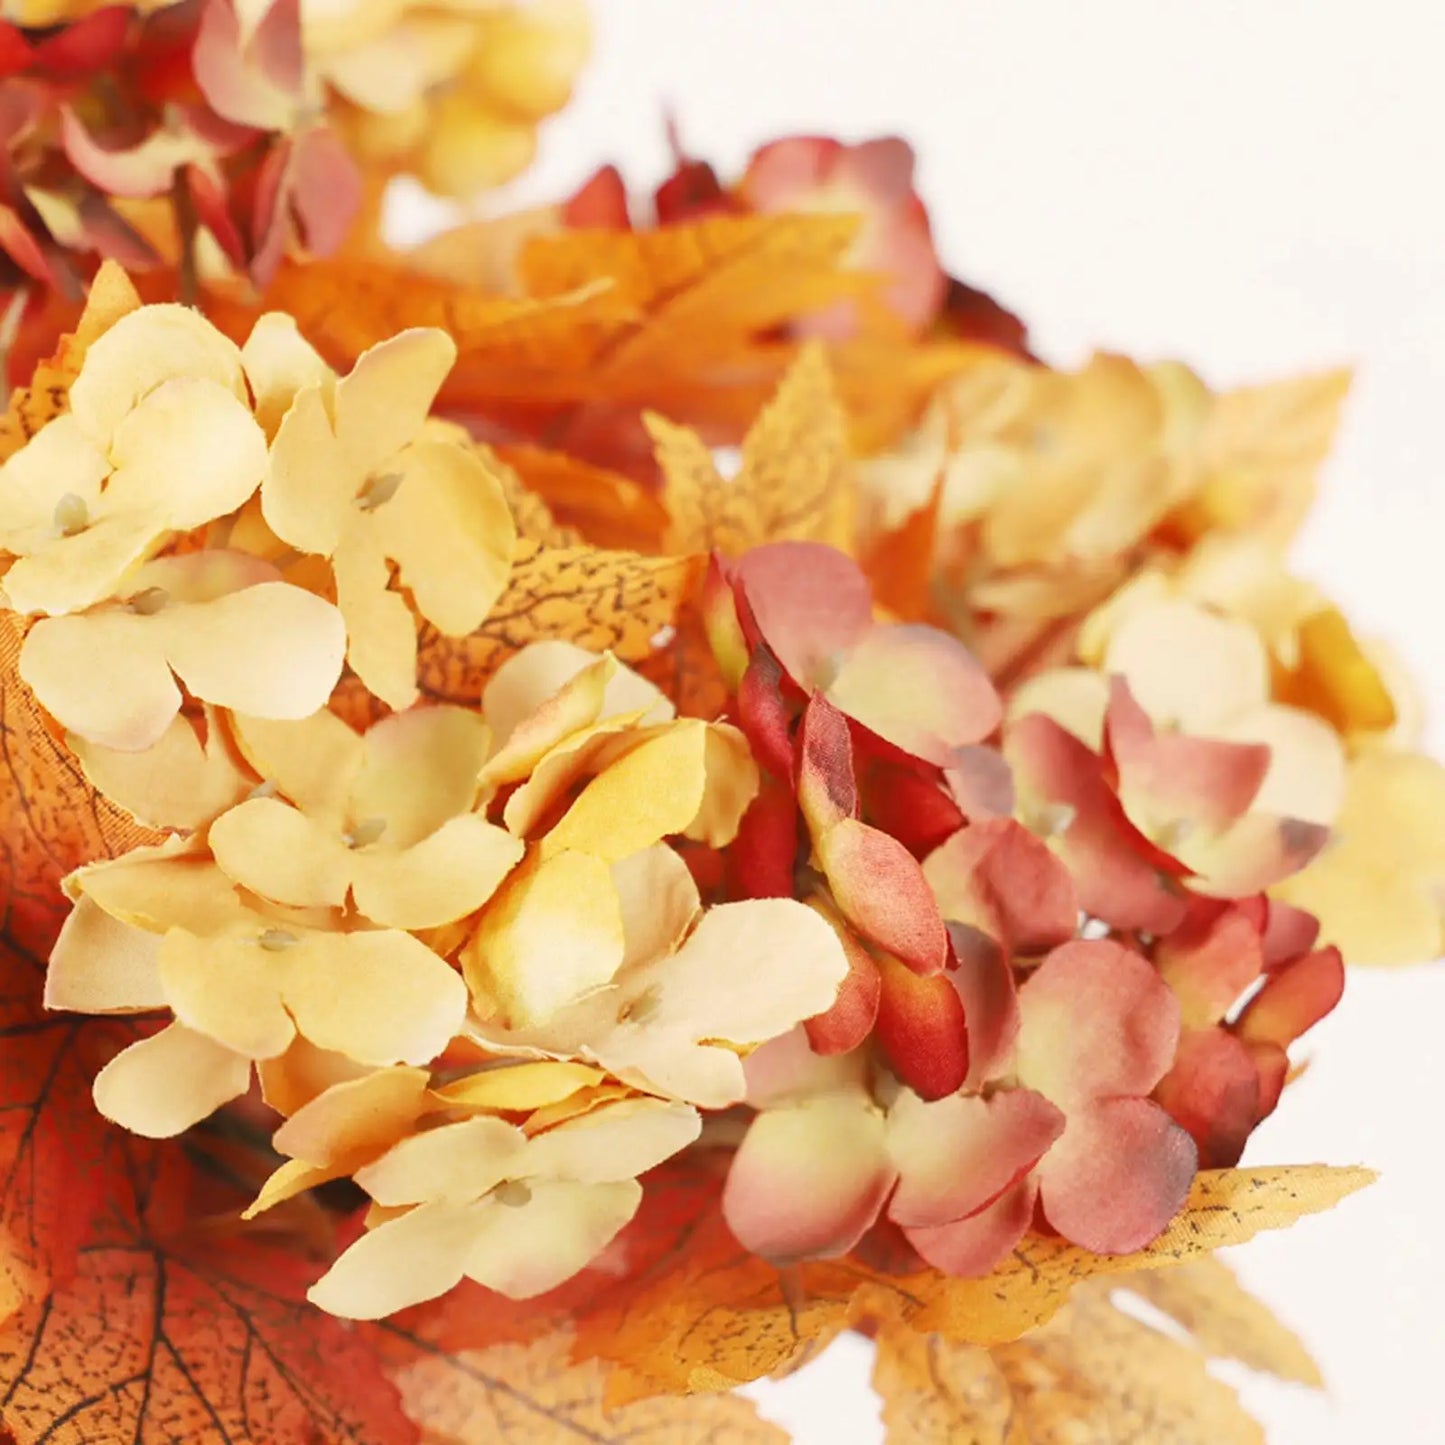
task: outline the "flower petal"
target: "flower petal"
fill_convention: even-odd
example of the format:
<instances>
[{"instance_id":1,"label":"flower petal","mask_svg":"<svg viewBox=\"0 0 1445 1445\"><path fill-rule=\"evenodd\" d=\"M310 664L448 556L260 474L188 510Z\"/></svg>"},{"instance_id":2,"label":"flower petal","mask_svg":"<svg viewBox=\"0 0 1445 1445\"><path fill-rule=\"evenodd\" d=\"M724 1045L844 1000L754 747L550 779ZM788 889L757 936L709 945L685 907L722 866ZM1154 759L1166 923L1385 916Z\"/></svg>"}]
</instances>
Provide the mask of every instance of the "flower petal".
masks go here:
<instances>
[{"instance_id":1,"label":"flower petal","mask_svg":"<svg viewBox=\"0 0 1445 1445\"><path fill-rule=\"evenodd\" d=\"M1065 1107L1110 1095L1147 1095L1171 1065L1180 1032L1179 1001L1145 958L1120 944L1105 940L1071 942L1055 949L1019 990L1020 1027L1015 1066L1020 1080Z\"/></svg>"},{"instance_id":2,"label":"flower petal","mask_svg":"<svg viewBox=\"0 0 1445 1445\"><path fill-rule=\"evenodd\" d=\"M428 415L440 386L455 362L458 348L447 332L434 328L411 328L373 346L360 356L349 374L336 383L334 408L337 434L343 444L349 464L364 476L386 463L416 437Z\"/></svg>"},{"instance_id":3,"label":"flower petal","mask_svg":"<svg viewBox=\"0 0 1445 1445\"><path fill-rule=\"evenodd\" d=\"M365 1157L389 1146L415 1123L425 1107L429 1077L425 1069L399 1067L384 1069L333 1085L301 1107L276 1130L271 1143L277 1152L319 1168L346 1163L357 1156Z\"/></svg>"},{"instance_id":4,"label":"flower petal","mask_svg":"<svg viewBox=\"0 0 1445 1445\"><path fill-rule=\"evenodd\" d=\"M281 955L288 963L282 992L299 1031L314 1043L370 1065L423 1064L440 1054L461 1027L468 1000L463 979L443 960L411 935L395 931L341 934L312 933Z\"/></svg>"},{"instance_id":5,"label":"flower petal","mask_svg":"<svg viewBox=\"0 0 1445 1445\"><path fill-rule=\"evenodd\" d=\"M337 715L324 709L298 720L275 720L235 714L230 720L240 752L259 777L275 784L279 792L308 814L344 821L344 812L365 758L364 740Z\"/></svg>"},{"instance_id":6,"label":"flower petal","mask_svg":"<svg viewBox=\"0 0 1445 1445\"><path fill-rule=\"evenodd\" d=\"M238 510L259 487L267 465L266 437L245 402L230 389L206 379L179 377L162 383L139 402L116 426L108 452L114 469L102 499L102 506L137 510L153 508L165 519L166 531L188 531Z\"/></svg>"},{"instance_id":7,"label":"flower petal","mask_svg":"<svg viewBox=\"0 0 1445 1445\"><path fill-rule=\"evenodd\" d=\"M206 1035L251 1060L278 1056L285 1051L297 1032L282 1002L280 955L261 947L255 934L205 938L179 928L167 932L160 945L159 968L169 1003L179 1021L195 1032Z\"/></svg>"},{"instance_id":8,"label":"flower petal","mask_svg":"<svg viewBox=\"0 0 1445 1445\"><path fill-rule=\"evenodd\" d=\"M67 916L51 952L45 978L44 1004L49 1009L98 1014L139 1011L166 1007L167 999L158 966L159 940L156 935L115 919L88 897L82 896Z\"/></svg>"},{"instance_id":9,"label":"flower petal","mask_svg":"<svg viewBox=\"0 0 1445 1445\"><path fill-rule=\"evenodd\" d=\"M853 1248L876 1219L897 1177L885 1143L884 1120L862 1090L831 1094L763 1111L754 1119L732 1161L721 1199L726 1224L745 1249L781 1265L808 1258L840 1256Z\"/></svg>"},{"instance_id":10,"label":"flower petal","mask_svg":"<svg viewBox=\"0 0 1445 1445\"><path fill-rule=\"evenodd\" d=\"M202 828L247 794L253 785L234 753L218 716L213 712L206 718L204 742L190 718L176 716L155 744L141 752L122 752L94 745L75 734L66 740L92 785L146 826L191 831Z\"/></svg>"},{"instance_id":11,"label":"flower petal","mask_svg":"<svg viewBox=\"0 0 1445 1445\"><path fill-rule=\"evenodd\" d=\"M856 819L844 817L813 841L839 910L860 934L891 953L920 975L940 973L948 958L947 932L932 891L920 865L897 840Z\"/></svg>"},{"instance_id":12,"label":"flower petal","mask_svg":"<svg viewBox=\"0 0 1445 1445\"><path fill-rule=\"evenodd\" d=\"M239 349L197 311L179 304L147 305L123 317L88 345L81 371L69 390L69 408L83 431L98 447L106 448L123 418L145 397L166 381L182 377L208 380L228 390L243 402L248 398Z\"/></svg>"},{"instance_id":13,"label":"flower petal","mask_svg":"<svg viewBox=\"0 0 1445 1445\"><path fill-rule=\"evenodd\" d=\"M878 736L911 756L946 767L956 748L980 742L995 730L1003 715L1002 704L987 674L961 643L947 633L922 625L875 626L854 645L825 689L832 703Z\"/></svg>"},{"instance_id":14,"label":"flower petal","mask_svg":"<svg viewBox=\"0 0 1445 1445\"><path fill-rule=\"evenodd\" d=\"M1345 982L1343 958L1338 948L1328 947L1290 962L1269 975L1264 986L1247 1004L1238 1021L1238 1031L1241 1038L1250 1043L1272 1043L1287 1046L1329 1014L1342 998Z\"/></svg>"},{"instance_id":15,"label":"flower petal","mask_svg":"<svg viewBox=\"0 0 1445 1445\"><path fill-rule=\"evenodd\" d=\"M276 719L302 719L325 705L340 675L345 645L345 628L335 606L299 588L278 581L245 588L202 605L166 607L153 620L166 623L164 648L170 665L195 697L238 712Z\"/></svg>"},{"instance_id":16,"label":"flower petal","mask_svg":"<svg viewBox=\"0 0 1445 1445\"><path fill-rule=\"evenodd\" d=\"M270 452L269 467L260 493L264 520L278 538L301 551L324 556L333 555L354 515L354 501L366 478L348 458L333 429L322 387L316 385L299 392L279 423Z\"/></svg>"},{"instance_id":17,"label":"flower petal","mask_svg":"<svg viewBox=\"0 0 1445 1445\"><path fill-rule=\"evenodd\" d=\"M566 852L544 859L534 857L513 871L489 904L463 954L463 968L474 995L500 1003L508 1027L521 1030L545 1022L569 1004L611 983L624 958L624 930L619 897L606 862L588 853Z\"/></svg>"},{"instance_id":18,"label":"flower petal","mask_svg":"<svg viewBox=\"0 0 1445 1445\"><path fill-rule=\"evenodd\" d=\"M477 1205L426 1204L374 1227L354 1242L307 1292L307 1298L320 1308L343 1318L375 1320L446 1293L462 1279L466 1257L479 1226Z\"/></svg>"},{"instance_id":19,"label":"flower petal","mask_svg":"<svg viewBox=\"0 0 1445 1445\"><path fill-rule=\"evenodd\" d=\"M368 517L388 555L398 564L402 582L411 593L417 610L447 636L464 636L479 627L506 587L516 536L515 524L497 477L477 453L452 442L420 442L406 448L392 464L402 479L393 496Z\"/></svg>"},{"instance_id":20,"label":"flower petal","mask_svg":"<svg viewBox=\"0 0 1445 1445\"><path fill-rule=\"evenodd\" d=\"M773 543L751 549L735 564L735 586L742 591L757 628L792 679L810 689L831 678L839 659L861 639L872 623L872 599L868 584L857 564L838 550L820 543L792 541Z\"/></svg>"},{"instance_id":21,"label":"flower petal","mask_svg":"<svg viewBox=\"0 0 1445 1445\"><path fill-rule=\"evenodd\" d=\"M698 815L705 797L708 726L696 719L682 719L634 749L595 777L541 843L544 858L575 849L613 863L670 836L683 833Z\"/></svg>"},{"instance_id":22,"label":"flower petal","mask_svg":"<svg viewBox=\"0 0 1445 1445\"><path fill-rule=\"evenodd\" d=\"M980 1212L1021 1181L1065 1130L1065 1116L1043 1096L1027 1089L1006 1089L987 1098L956 1094L927 1103L910 1091L902 1092L888 1113L887 1147L899 1174L899 1184L889 1205L889 1217L904 1227L936 1227Z\"/></svg>"},{"instance_id":23,"label":"flower petal","mask_svg":"<svg viewBox=\"0 0 1445 1445\"><path fill-rule=\"evenodd\" d=\"M611 875L618 897L626 948L621 966L622 970L673 952L696 921L702 909L697 885L684 860L668 845L659 843L612 864Z\"/></svg>"},{"instance_id":24,"label":"flower petal","mask_svg":"<svg viewBox=\"0 0 1445 1445\"><path fill-rule=\"evenodd\" d=\"M959 1221L932 1228L910 1228L905 1231L908 1241L926 1262L952 1277L981 1278L991 1273L1013 1250L1024 1237L1033 1221L1038 1192L1038 1181L1032 1176L1023 1180L982 1211Z\"/></svg>"},{"instance_id":25,"label":"flower petal","mask_svg":"<svg viewBox=\"0 0 1445 1445\"><path fill-rule=\"evenodd\" d=\"M983 1085L1009 1069L1019 1028L1019 1010L1013 969L999 950L960 947L960 928L949 926L959 964L949 977L963 1004L969 1049L969 1065L965 1088L978 1091Z\"/></svg>"},{"instance_id":26,"label":"flower petal","mask_svg":"<svg viewBox=\"0 0 1445 1445\"><path fill-rule=\"evenodd\" d=\"M347 901L355 856L334 832L276 797L258 797L241 803L214 821L208 837L217 864L234 882L273 902L302 907L343 907Z\"/></svg>"},{"instance_id":27,"label":"flower petal","mask_svg":"<svg viewBox=\"0 0 1445 1445\"><path fill-rule=\"evenodd\" d=\"M1241 908L1228 907L1193 918L1157 944L1153 958L1161 976L1179 997L1184 1027L1199 1028L1221 1022L1244 993L1257 981L1264 967L1261 936L1255 924Z\"/></svg>"},{"instance_id":28,"label":"flower petal","mask_svg":"<svg viewBox=\"0 0 1445 1445\"><path fill-rule=\"evenodd\" d=\"M128 752L141 752L158 741L180 709L182 697L161 649L162 639L146 625L152 620L123 610L41 619L28 632L20 653L19 672L41 703L68 731L101 746Z\"/></svg>"},{"instance_id":29,"label":"flower petal","mask_svg":"<svg viewBox=\"0 0 1445 1445\"><path fill-rule=\"evenodd\" d=\"M604 1183L634 1179L681 1151L698 1138L703 1122L695 1109L679 1103L651 1098L630 1098L591 1111L530 1138L521 1171L512 1177L568 1179L582 1183Z\"/></svg>"},{"instance_id":30,"label":"flower petal","mask_svg":"<svg viewBox=\"0 0 1445 1445\"><path fill-rule=\"evenodd\" d=\"M1158 1236L1183 1206L1198 1166L1194 1140L1156 1104L1146 1099L1113 1098L1070 1115L1067 1129L1039 1166L1042 1207L1051 1225L1072 1242L1100 1254L1125 1254L1141 1248Z\"/></svg>"},{"instance_id":31,"label":"flower petal","mask_svg":"<svg viewBox=\"0 0 1445 1445\"><path fill-rule=\"evenodd\" d=\"M102 1115L134 1133L151 1138L169 1138L180 1134L225 1104L245 1093L250 1084L251 1060L177 1023L126 1048L102 1068L94 1080L95 1105Z\"/></svg>"},{"instance_id":32,"label":"flower petal","mask_svg":"<svg viewBox=\"0 0 1445 1445\"><path fill-rule=\"evenodd\" d=\"M817 1054L829 1056L847 1053L861 1046L872 1031L878 1016L883 979L873 958L846 925L819 896L807 901L832 927L848 961L849 970L830 1009L805 1021L804 1026L808 1043Z\"/></svg>"},{"instance_id":33,"label":"flower petal","mask_svg":"<svg viewBox=\"0 0 1445 1445\"><path fill-rule=\"evenodd\" d=\"M486 759L489 743L488 726L474 710L450 706L425 706L394 714L374 724L365 735L363 764L351 788L350 807L353 821L377 818L385 820L384 844L394 848L408 847L428 837L446 822L475 808L478 790L477 775Z\"/></svg>"},{"instance_id":34,"label":"flower petal","mask_svg":"<svg viewBox=\"0 0 1445 1445\"><path fill-rule=\"evenodd\" d=\"M1263 1115L1259 1068L1248 1046L1222 1027L1186 1030L1181 1039L1174 1064L1154 1092L1155 1099L1195 1140L1201 1168L1229 1168L1238 1163L1250 1135Z\"/></svg>"},{"instance_id":35,"label":"flower petal","mask_svg":"<svg viewBox=\"0 0 1445 1445\"><path fill-rule=\"evenodd\" d=\"M416 621L403 595L390 589L390 573L386 558L369 532L355 528L344 536L332 559L338 604L347 635L346 660L368 690L397 712L411 707L419 695L416 683L417 660Z\"/></svg>"},{"instance_id":36,"label":"flower petal","mask_svg":"<svg viewBox=\"0 0 1445 1445\"><path fill-rule=\"evenodd\" d=\"M875 1034L896 1075L925 1099L939 1099L960 1089L969 1071L970 1048L963 1003L948 974L918 975L885 954L877 958L882 984Z\"/></svg>"},{"instance_id":37,"label":"flower petal","mask_svg":"<svg viewBox=\"0 0 1445 1445\"><path fill-rule=\"evenodd\" d=\"M272 312L258 318L241 350L242 362L253 400L254 413L268 440L274 438L282 419L300 392L311 387L319 388L324 402L327 389L334 384L334 375L321 357L301 335L294 318L284 313Z\"/></svg>"},{"instance_id":38,"label":"flower petal","mask_svg":"<svg viewBox=\"0 0 1445 1445\"><path fill-rule=\"evenodd\" d=\"M383 1207L435 1201L460 1205L480 1198L504 1179L514 1177L529 1143L519 1128L499 1118L480 1116L411 1134L395 1143L377 1159L355 1171L355 1182Z\"/></svg>"},{"instance_id":39,"label":"flower petal","mask_svg":"<svg viewBox=\"0 0 1445 1445\"><path fill-rule=\"evenodd\" d=\"M642 1188L633 1180L602 1184L538 1183L530 1186L530 1199L519 1207L501 1203L493 1196L481 1206L478 1228L466 1258L466 1275L481 1284L513 1299L531 1298L563 1283L597 1257L635 1214L642 1197Z\"/></svg>"},{"instance_id":40,"label":"flower petal","mask_svg":"<svg viewBox=\"0 0 1445 1445\"><path fill-rule=\"evenodd\" d=\"M606 1076L600 1071L575 1061L543 1061L485 1068L457 1079L434 1090L434 1097L447 1108L491 1112L529 1112L560 1103L582 1090L599 1084Z\"/></svg>"},{"instance_id":41,"label":"flower petal","mask_svg":"<svg viewBox=\"0 0 1445 1445\"><path fill-rule=\"evenodd\" d=\"M461 919L486 903L523 855L526 845L505 830L472 813L453 818L424 840L402 850L379 848L352 854L351 863L355 906L361 914L383 927L414 930L436 927Z\"/></svg>"}]
</instances>

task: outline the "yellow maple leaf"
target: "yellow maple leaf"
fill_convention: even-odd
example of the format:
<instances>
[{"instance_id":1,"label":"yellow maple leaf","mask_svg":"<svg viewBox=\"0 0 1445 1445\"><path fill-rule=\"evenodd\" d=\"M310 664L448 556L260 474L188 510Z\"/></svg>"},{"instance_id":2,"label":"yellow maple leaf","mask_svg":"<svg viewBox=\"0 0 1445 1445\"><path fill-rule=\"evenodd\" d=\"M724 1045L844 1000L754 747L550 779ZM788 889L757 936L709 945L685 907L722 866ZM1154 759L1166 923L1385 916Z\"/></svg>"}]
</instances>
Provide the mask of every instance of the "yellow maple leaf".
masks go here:
<instances>
[{"instance_id":1,"label":"yellow maple leaf","mask_svg":"<svg viewBox=\"0 0 1445 1445\"><path fill-rule=\"evenodd\" d=\"M1319 1369L1296 1334L1278 1319L1267 1306L1244 1290L1229 1267L1216 1257L1204 1257L1176 1267L1123 1276L1116 1284L1162 1311L1188 1332L1197 1347L1211 1358L1236 1360L1259 1372L1314 1388L1323 1388Z\"/></svg>"},{"instance_id":2,"label":"yellow maple leaf","mask_svg":"<svg viewBox=\"0 0 1445 1445\"><path fill-rule=\"evenodd\" d=\"M667 542L673 552L716 550L735 556L766 541L813 540L848 545L851 530L852 490L844 415L835 396L825 350L815 343L805 348L784 378L773 399L748 431L737 476L727 479L720 474L710 449L697 433L650 412L643 415L664 480L663 500L672 520Z\"/></svg>"},{"instance_id":3,"label":"yellow maple leaf","mask_svg":"<svg viewBox=\"0 0 1445 1445\"><path fill-rule=\"evenodd\" d=\"M1088 1279L1184 1262L1330 1207L1374 1178L1365 1169L1303 1166L1202 1172L1183 1211L1154 1243L1130 1256L1100 1256L1058 1239L1031 1235L1005 1264L982 1280L953 1279L934 1271L902 1275L887 1274L857 1257L803 1264L786 1276L740 1248L723 1229L705 1239L699 1231L688 1235L688 1251L673 1271L653 1271L641 1289L616 1289L577 1325L582 1348L619 1363L608 1390L619 1403L658 1392L722 1391L782 1368L817 1341L868 1319L895 1317L919 1331L974 1344L993 1345L1018 1339L1056 1315L1077 1286Z\"/></svg>"}]
</instances>

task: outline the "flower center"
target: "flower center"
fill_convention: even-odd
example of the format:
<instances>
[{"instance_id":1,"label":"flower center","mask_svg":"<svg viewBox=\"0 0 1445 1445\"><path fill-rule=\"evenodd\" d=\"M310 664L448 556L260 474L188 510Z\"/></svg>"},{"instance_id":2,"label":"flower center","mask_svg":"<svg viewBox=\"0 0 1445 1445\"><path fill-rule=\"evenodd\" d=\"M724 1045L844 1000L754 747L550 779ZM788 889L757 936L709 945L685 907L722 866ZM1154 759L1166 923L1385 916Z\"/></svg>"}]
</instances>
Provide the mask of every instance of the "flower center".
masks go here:
<instances>
[{"instance_id":1,"label":"flower center","mask_svg":"<svg viewBox=\"0 0 1445 1445\"><path fill-rule=\"evenodd\" d=\"M131 612L144 616L154 615L162 611L171 599L164 588L152 587L131 597L127 604Z\"/></svg>"},{"instance_id":2,"label":"flower center","mask_svg":"<svg viewBox=\"0 0 1445 1445\"><path fill-rule=\"evenodd\" d=\"M295 934L281 928L269 928L260 935L257 940L260 947L269 952L281 952L298 944L300 940Z\"/></svg>"},{"instance_id":3,"label":"flower center","mask_svg":"<svg viewBox=\"0 0 1445 1445\"><path fill-rule=\"evenodd\" d=\"M366 847L378 841L387 829L387 820L383 817L371 817L358 822L350 831L343 835L344 841L349 848L358 849Z\"/></svg>"},{"instance_id":4,"label":"flower center","mask_svg":"<svg viewBox=\"0 0 1445 1445\"><path fill-rule=\"evenodd\" d=\"M53 517L55 527L61 536L73 536L86 530L90 524L90 517L88 507L84 499L76 493L68 492L60 497L55 506Z\"/></svg>"},{"instance_id":5,"label":"flower center","mask_svg":"<svg viewBox=\"0 0 1445 1445\"><path fill-rule=\"evenodd\" d=\"M498 1203L508 1207L522 1207L532 1200L532 1191L529 1185L523 1181L509 1180L502 1183L494 1190L494 1197Z\"/></svg>"},{"instance_id":6,"label":"flower center","mask_svg":"<svg viewBox=\"0 0 1445 1445\"><path fill-rule=\"evenodd\" d=\"M389 472L370 477L356 498L356 503L362 510L373 511L392 499L395 495L404 478L400 472Z\"/></svg>"}]
</instances>

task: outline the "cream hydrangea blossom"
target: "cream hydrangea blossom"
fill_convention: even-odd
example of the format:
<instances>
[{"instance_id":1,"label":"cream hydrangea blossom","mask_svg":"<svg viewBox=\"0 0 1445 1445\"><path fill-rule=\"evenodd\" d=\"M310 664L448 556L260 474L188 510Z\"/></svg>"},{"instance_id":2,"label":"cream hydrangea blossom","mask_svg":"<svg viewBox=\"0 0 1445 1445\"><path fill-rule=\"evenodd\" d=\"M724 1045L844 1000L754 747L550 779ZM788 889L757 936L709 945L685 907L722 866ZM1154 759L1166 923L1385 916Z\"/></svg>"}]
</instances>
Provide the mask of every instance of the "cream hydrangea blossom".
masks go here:
<instances>
[{"instance_id":1,"label":"cream hydrangea blossom","mask_svg":"<svg viewBox=\"0 0 1445 1445\"><path fill-rule=\"evenodd\" d=\"M700 1115L687 1105L655 1098L633 1097L602 1104L535 1133L494 1115L482 1115L414 1133L356 1172L355 1179L379 1205L374 1226L344 1253L308 1294L313 1303L347 1318L379 1318L445 1292L466 1277L512 1298L529 1298L556 1287L591 1262L634 1215L643 1196L637 1177L693 1143L701 1131Z\"/></svg>"},{"instance_id":2,"label":"cream hydrangea blossom","mask_svg":"<svg viewBox=\"0 0 1445 1445\"><path fill-rule=\"evenodd\" d=\"M260 500L265 523L280 540L303 553L329 559L348 636L347 661L371 692L394 709L407 707L416 699L417 623L406 596L392 587L393 569L421 616L446 635L462 636L478 628L505 587L516 533L499 480L457 430L428 420L429 409L457 354L454 342L439 330L413 328L364 352L348 375L334 382L328 374L300 386L276 429ZM304 354L278 336L265 357L274 374L281 356L298 359ZM299 366L294 378L305 383L304 367Z\"/></svg>"},{"instance_id":3,"label":"cream hydrangea blossom","mask_svg":"<svg viewBox=\"0 0 1445 1445\"><path fill-rule=\"evenodd\" d=\"M66 884L76 902L52 953L45 996L49 1007L118 1014L168 1010L174 1022L116 1056L95 1079L95 1097L102 1113L135 1132L158 1138L179 1133L249 1087L253 1063L283 1056L298 1037L364 1065L422 1064L437 1056L460 1030L466 1010L466 988L454 970L417 938L396 929L352 929L327 910L286 910L245 899L194 841L174 840L77 871Z\"/></svg>"},{"instance_id":4,"label":"cream hydrangea blossom","mask_svg":"<svg viewBox=\"0 0 1445 1445\"><path fill-rule=\"evenodd\" d=\"M208 839L219 867L235 883L279 905L344 908L350 900L359 915L382 927L419 930L451 923L480 907L524 853L522 841L473 811L478 795L478 775L488 747L488 728L479 715L460 707L422 707L382 719L362 737L335 715L324 711L296 724L238 717L233 720L239 747L254 771L276 789L275 795L250 797L214 821Z\"/></svg>"}]
</instances>

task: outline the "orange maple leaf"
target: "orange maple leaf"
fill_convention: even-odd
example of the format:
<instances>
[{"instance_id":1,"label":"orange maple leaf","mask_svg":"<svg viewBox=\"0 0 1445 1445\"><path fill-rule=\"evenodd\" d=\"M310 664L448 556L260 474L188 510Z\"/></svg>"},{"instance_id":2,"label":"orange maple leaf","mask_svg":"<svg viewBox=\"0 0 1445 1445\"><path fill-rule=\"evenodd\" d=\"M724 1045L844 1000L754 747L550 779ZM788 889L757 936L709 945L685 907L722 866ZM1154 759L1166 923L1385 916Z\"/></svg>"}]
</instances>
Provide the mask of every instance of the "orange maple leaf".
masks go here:
<instances>
[{"instance_id":1,"label":"orange maple leaf","mask_svg":"<svg viewBox=\"0 0 1445 1445\"><path fill-rule=\"evenodd\" d=\"M228 1219L213 1217L216 1188L179 1146L138 1144L112 1132L105 1205L87 1232L73 1277L17 1312L0 1330L0 1413L16 1445L344 1445L414 1445L420 1435L370 1350L346 1324L323 1315L305 1300L305 1289L320 1271L305 1258L237 1234ZM237 1201L227 1185L219 1201L229 1214Z\"/></svg>"}]
</instances>

